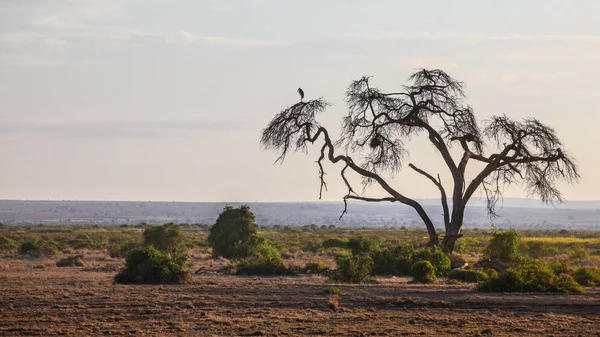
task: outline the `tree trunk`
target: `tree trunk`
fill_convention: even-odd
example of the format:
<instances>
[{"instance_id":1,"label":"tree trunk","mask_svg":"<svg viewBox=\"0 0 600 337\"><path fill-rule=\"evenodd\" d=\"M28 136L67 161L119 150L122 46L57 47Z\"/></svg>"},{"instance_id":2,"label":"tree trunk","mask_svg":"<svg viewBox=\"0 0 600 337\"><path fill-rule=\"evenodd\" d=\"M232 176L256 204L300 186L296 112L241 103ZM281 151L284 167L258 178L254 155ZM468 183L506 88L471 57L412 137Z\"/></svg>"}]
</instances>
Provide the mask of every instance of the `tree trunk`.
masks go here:
<instances>
[{"instance_id":1,"label":"tree trunk","mask_svg":"<svg viewBox=\"0 0 600 337\"><path fill-rule=\"evenodd\" d=\"M443 251L447 254L451 254L453 251L456 242L458 238L462 237L462 234L460 234L460 229L461 231L464 215L464 206L459 206L452 211L454 211L452 217L451 221L449 225L446 229L445 235L440 245Z\"/></svg>"}]
</instances>

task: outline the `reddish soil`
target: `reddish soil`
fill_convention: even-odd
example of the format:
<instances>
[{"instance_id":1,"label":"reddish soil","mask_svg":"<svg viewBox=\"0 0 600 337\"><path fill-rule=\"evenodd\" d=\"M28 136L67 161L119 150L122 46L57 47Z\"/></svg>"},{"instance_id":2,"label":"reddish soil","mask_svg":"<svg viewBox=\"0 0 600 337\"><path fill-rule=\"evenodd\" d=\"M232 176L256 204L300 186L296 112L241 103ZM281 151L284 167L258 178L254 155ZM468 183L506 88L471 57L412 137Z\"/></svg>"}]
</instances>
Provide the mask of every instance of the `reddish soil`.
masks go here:
<instances>
[{"instance_id":1,"label":"reddish soil","mask_svg":"<svg viewBox=\"0 0 600 337\"><path fill-rule=\"evenodd\" d=\"M434 285L409 284L406 278L379 278L369 284L353 285L338 285L345 293L339 297L339 310L329 310L329 296L323 291L333 285L321 276L275 277L244 277L216 274L194 275L191 283L183 285L114 285L111 279L123 261L99 256L86 258L87 267L54 267L55 259L34 260L0 257L0 336L80 336L103 335L168 336L394 336L436 335L477 336L600 336L600 289L588 288L585 294L485 294L476 292L472 285L448 284L442 281Z\"/></svg>"}]
</instances>

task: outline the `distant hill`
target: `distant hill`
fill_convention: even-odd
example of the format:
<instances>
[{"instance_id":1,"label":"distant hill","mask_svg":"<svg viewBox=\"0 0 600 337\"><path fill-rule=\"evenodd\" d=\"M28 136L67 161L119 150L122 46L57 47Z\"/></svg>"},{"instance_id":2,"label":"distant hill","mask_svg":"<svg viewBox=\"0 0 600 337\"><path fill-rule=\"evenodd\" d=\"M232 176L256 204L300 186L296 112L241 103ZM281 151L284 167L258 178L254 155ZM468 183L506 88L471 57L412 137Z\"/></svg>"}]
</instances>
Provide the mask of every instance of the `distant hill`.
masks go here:
<instances>
[{"instance_id":1,"label":"distant hill","mask_svg":"<svg viewBox=\"0 0 600 337\"><path fill-rule=\"evenodd\" d=\"M150 202L128 201L34 201L2 200L0 204L0 222L11 224L26 224L49 223L74 224L78 223L97 224L111 224L162 223L167 222L212 224L225 205L237 206L243 203L205 202ZM422 221L412 208L398 203L371 203L355 202L349 203L348 212L341 220L339 218L343 210L343 202L289 202L285 203L251 202L247 203L256 215L257 223L261 225L304 225L308 224L369 227L422 226ZM544 205L540 201L523 199L504 199L504 207L498 209L500 217L492 220L487 216L482 200L474 200L471 207L467 207L464 226L468 227L488 228L493 225L499 227L550 229L561 228L584 229L600 229L600 201L576 201L554 207ZM438 200L426 199L421 202L437 227L443 227L441 207Z\"/></svg>"}]
</instances>

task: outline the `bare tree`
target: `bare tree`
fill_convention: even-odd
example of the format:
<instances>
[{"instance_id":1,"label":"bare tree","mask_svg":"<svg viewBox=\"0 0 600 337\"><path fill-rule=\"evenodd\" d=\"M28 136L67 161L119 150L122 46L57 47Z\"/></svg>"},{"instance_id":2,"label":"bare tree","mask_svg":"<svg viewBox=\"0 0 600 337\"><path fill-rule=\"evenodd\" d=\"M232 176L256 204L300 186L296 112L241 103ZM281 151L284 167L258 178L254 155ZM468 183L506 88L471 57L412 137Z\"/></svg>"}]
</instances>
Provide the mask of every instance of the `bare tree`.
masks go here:
<instances>
[{"instance_id":1,"label":"bare tree","mask_svg":"<svg viewBox=\"0 0 600 337\"><path fill-rule=\"evenodd\" d=\"M349 192L343 198L346 212L348 199L376 202L398 202L410 206L417 212L427 228L431 244L440 245L444 251L450 253L461 233L466 205L476 191L481 189L487 200L487 209L490 216L496 216L495 207L502 194L503 186L522 182L528 194L537 196L546 203L563 200L556 184L560 181L576 182L579 176L575 162L563 149L563 145L552 128L533 118L515 122L506 116L496 116L484 122L485 126L481 130L470 106L465 103L464 85L440 69L430 70L422 69L410 76L407 84L398 92L385 93L370 84L370 77L364 77L351 83L346 92L348 114L342 118L342 130L340 140L333 142L328 131L317 122L316 116L330 105L321 98L297 103L277 114L262 132L261 144L265 150L277 150L280 154L276 162L282 162L290 151L306 150L308 145L320 140L323 144L317 161L320 179L320 199L325 185L323 160L342 164L340 174ZM441 243L430 217L419 203L390 186L382 174L394 175L401 169L409 152L406 145L413 136L425 135L439 153L452 177L452 188L447 192L440 178L410 163L409 167L439 189L445 229ZM362 177L363 185L378 184L390 195L384 198L373 198L359 194L346 177L349 169ZM465 170L472 161L481 162L483 169L469 182L465 177ZM346 153L360 153L360 164ZM459 157L451 149L454 144L458 146ZM491 148L492 154L484 155L484 148ZM484 138L492 141L490 146L484 146Z\"/></svg>"}]
</instances>

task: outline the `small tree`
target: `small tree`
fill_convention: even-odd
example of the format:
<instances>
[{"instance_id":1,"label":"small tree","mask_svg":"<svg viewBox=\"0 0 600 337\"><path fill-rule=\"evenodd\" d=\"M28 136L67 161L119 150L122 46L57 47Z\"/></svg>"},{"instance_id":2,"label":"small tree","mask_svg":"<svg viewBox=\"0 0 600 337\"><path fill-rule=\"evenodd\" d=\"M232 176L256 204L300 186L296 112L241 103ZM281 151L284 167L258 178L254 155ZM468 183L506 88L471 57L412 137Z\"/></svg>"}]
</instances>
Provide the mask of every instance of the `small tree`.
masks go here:
<instances>
[{"instance_id":1,"label":"small tree","mask_svg":"<svg viewBox=\"0 0 600 337\"><path fill-rule=\"evenodd\" d=\"M173 223L167 223L161 226L147 226L143 233L144 245L151 245L160 250L174 256L181 252L183 245L183 235L180 226Z\"/></svg>"},{"instance_id":2,"label":"small tree","mask_svg":"<svg viewBox=\"0 0 600 337\"><path fill-rule=\"evenodd\" d=\"M215 225L212 226L208 237L208 241L213 250L213 255L233 259L246 257L253 251L248 245L258 245L263 242L256 236L257 226L255 222L255 216L247 204L236 208L227 205L217 218Z\"/></svg>"},{"instance_id":3,"label":"small tree","mask_svg":"<svg viewBox=\"0 0 600 337\"><path fill-rule=\"evenodd\" d=\"M431 244L440 244L446 253L450 253L461 234L466 205L476 191L480 190L486 195L489 216L495 216L495 206L502 194L502 187L522 181L530 194L538 196L543 202L562 201L562 196L556 184L562 180L574 182L580 178L573 158L564 151L562 143L552 128L533 118L515 121L506 116L495 116L486 121L482 131L471 107L465 103L464 85L440 69L430 70L421 69L409 77L409 84L394 92L384 92L372 85L369 77L364 77L351 83L346 92L347 115L342 118L342 132L339 141L333 141L328 130L317 122L316 116L328 107L329 103L322 99L298 102L278 113L262 132L261 143L263 148L279 151L277 160L282 162L290 151L307 149L307 145L322 141L317 162L320 176L320 197L326 185L323 161L342 164L341 177L347 188L347 193L343 198L345 206L342 216L346 211L348 199L376 202L397 202L413 207L427 228ZM384 174L394 175L402 168L409 151L406 145L414 136L424 135L438 152L452 177L450 185L446 185L436 175L409 163L410 168L430 182L439 190L445 231L441 244L432 220L421 204L390 185ZM375 198L359 194L347 178L349 170L362 177L364 185L377 184L390 196ZM470 181L464 173L472 162L480 164L482 168ZM492 141L489 147L484 146L485 137ZM454 144L459 146L459 153L451 151ZM362 159L350 156L351 152L357 153ZM492 153L486 154L484 149Z\"/></svg>"}]
</instances>

